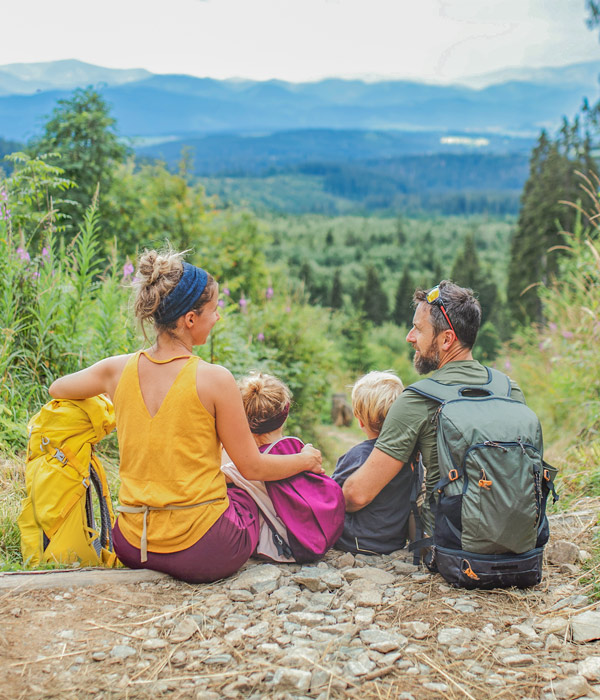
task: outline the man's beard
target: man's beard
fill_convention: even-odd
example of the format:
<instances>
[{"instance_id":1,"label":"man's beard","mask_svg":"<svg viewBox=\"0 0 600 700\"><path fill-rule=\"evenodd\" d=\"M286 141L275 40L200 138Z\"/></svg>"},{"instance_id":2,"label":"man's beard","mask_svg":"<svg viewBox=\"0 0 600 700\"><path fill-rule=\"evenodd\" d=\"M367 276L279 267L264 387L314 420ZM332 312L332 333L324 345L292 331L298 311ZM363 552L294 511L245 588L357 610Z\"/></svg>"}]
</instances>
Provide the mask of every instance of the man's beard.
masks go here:
<instances>
[{"instance_id":1,"label":"man's beard","mask_svg":"<svg viewBox=\"0 0 600 700\"><path fill-rule=\"evenodd\" d=\"M439 352L433 340L429 348L427 354L420 352L416 352L413 361L414 366L418 374L427 374L438 369L440 361Z\"/></svg>"}]
</instances>

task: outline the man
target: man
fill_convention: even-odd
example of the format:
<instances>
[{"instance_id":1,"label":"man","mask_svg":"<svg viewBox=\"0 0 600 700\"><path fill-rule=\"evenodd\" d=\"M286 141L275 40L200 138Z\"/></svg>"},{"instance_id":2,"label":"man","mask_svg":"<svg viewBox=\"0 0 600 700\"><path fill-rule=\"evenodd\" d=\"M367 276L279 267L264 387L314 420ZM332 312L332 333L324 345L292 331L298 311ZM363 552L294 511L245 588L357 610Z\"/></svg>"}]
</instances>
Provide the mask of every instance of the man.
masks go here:
<instances>
[{"instance_id":1,"label":"man","mask_svg":"<svg viewBox=\"0 0 600 700\"><path fill-rule=\"evenodd\" d=\"M480 385L488 381L487 369L472 357L472 351L481 321L481 306L472 291L444 280L430 291L417 290L412 298L415 309L412 327L406 338L415 350L414 365L419 375L434 371L430 378L445 384ZM420 452L426 469L426 496L422 511L423 526L426 534L432 535L434 520L429 505L429 498L440 478L437 452L435 419L440 403L411 391L404 391L395 402L388 413L372 453L365 463L347 479L343 487L347 512L357 511L368 505L389 481L397 474L416 452ZM525 403L521 390L511 379L512 397Z\"/></svg>"}]
</instances>

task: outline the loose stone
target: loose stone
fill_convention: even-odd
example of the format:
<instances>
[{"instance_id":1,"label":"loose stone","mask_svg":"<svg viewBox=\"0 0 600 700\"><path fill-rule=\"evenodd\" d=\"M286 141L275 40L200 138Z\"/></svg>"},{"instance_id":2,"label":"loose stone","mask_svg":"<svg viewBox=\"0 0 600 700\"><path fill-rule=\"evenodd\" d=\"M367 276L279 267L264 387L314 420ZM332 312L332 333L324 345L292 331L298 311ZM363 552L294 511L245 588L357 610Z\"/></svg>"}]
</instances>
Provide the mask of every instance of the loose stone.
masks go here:
<instances>
[{"instance_id":1,"label":"loose stone","mask_svg":"<svg viewBox=\"0 0 600 700\"><path fill-rule=\"evenodd\" d=\"M584 677L578 675L573 677L561 680L553 683L543 690L551 697L560 700L573 700L587 694L590 688Z\"/></svg>"},{"instance_id":2,"label":"loose stone","mask_svg":"<svg viewBox=\"0 0 600 700\"><path fill-rule=\"evenodd\" d=\"M307 671L287 668L278 668L272 680L272 685L277 688L292 688L303 692L309 690L311 683L311 673Z\"/></svg>"},{"instance_id":3,"label":"loose stone","mask_svg":"<svg viewBox=\"0 0 600 700\"><path fill-rule=\"evenodd\" d=\"M590 656L579 663L578 668L579 674L589 681L592 682L596 682L600 681L600 656Z\"/></svg>"},{"instance_id":4,"label":"loose stone","mask_svg":"<svg viewBox=\"0 0 600 700\"><path fill-rule=\"evenodd\" d=\"M111 650L110 655L114 658L120 659L124 659L137 654L136 650L130 646L126 645L117 645Z\"/></svg>"},{"instance_id":5,"label":"loose stone","mask_svg":"<svg viewBox=\"0 0 600 700\"><path fill-rule=\"evenodd\" d=\"M416 639L425 639L429 635L429 631L431 627L430 623L428 623L417 621L402 623L401 627L404 632L410 636L414 637Z\"/></svg>"},{"instance_id":6,"label":"loose stone","mask_svg":"<svg viewBox=\"0 0 600 700\"><path fill-rule=\"evenodd\" d=\"M442 628L438 633L438 643L444 645L458 645L467 644L472 637L472 632L467 629L459 627Z\"/></svg>"},{"instance_id":7,"label":"loose stone","mask_svg":"<svg viewBox=\"0 0 600 700\"><path fill-rule=\"evenodd\" d=\"M358 569L351 569L345 572L344 576L349 583L358 579L363 579L372 582L373 584L386 585L395 582L396 579L394 575L384 570L373 567L365 567Z\"/></svg>"},{"instance_id":8,"label":"loose stone","mask_svg":"<svg viewBox=\"0 0 600 700\"><path fill-rule=\"evenodd\" d=\"M231 590L237 590L242 589L251 591L257 593L268 590L274 590L281 575L281 571L277 566L269 564L262 564L245 570L234 579L232 581L230 585Z\"/></svg>"},{"instance_id":9,"label":"loose stone","mask_svg":"<svg viewBox=\"0 0 600 700\"><path fill-rule=\"evenodd\" d=\"M159 638L151 638L146 640L142 644L142 648L146 651L153 651L157 650L162 649L168 646L168 642L166 640Z\"/></svg>"},{"instance_id":10,"label":"loose stone","mask_svg":"<svg viewBox=\"0 0 600 700\"><path fill-rule=\"evenodd\" d=\"M379 652L384 653L396 650L401 646L406 645L407 640L404 636L391 632L386 632L376 629L365 629L360 634L360 639L372 649Z\"/></svg>"},{"instance_id":11,"label":"loose stone","mask_svg":"<svg viewBox=\"0 0 600 700\"><path fill-rule=\"evenodd\" d=\"M315 567L303 567L298 573L293 576L293 580L297 583L304 586L313 592L323 591L327 590L327 585L323 579L323 571ZM341 582L341 576L340 578L340 584Z\"/></svg>"},{"instance_id":12,"label":"loose stone","mask_svg":"<svg viewBox=\"0 0 600 700\"><path fill-rule=\"evenodd\" d=\"M178 623L169 636L169 640L173 643L181 643L191 638L198 630L198 626L195 620L189 616L186 616Z\"/></svg>"},{"instance_id":13,"label":"loose stone","mask_svg":"<svg viewBox=\"0 0 600 700\"><path fill-rule=\"evenodd\" d=\"M586 642L600 639L600 612L592 611L587 611L575 616L571 619L571 631L573 642Z\"/></svg>"},{"instance_id":14,"label":"loose stone","mask_svg":"<svg viewBox=\"0 0 600 700\"><path fill-rule=\"evenodd\" d=\"M546 556L549 563L556 564L575 564L579 557L579 547L574 543L564 540L558 540L549 543L546 547Z\"/></svg>"},{"instance_id":15,"label":"loose stone","mask_svg":"<svg viewBox=\"0 0 600 700\"><path fill-rule=\"evenodd\" d=\"M502 658L503 663L508 666L522 666L531 664L535 662L535 658L533 656L526 654L511 654L513 655L508 655Z\"/></svg>"}]
</instances>

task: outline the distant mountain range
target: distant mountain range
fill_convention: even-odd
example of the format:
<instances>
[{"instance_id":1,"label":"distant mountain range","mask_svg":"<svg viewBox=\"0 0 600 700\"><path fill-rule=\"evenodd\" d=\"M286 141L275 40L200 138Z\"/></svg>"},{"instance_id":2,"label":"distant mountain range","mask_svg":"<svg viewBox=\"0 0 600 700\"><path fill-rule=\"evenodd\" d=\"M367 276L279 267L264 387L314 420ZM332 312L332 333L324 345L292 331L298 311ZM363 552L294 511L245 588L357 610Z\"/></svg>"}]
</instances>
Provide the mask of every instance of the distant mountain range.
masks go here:
<instances>
[{"instance_id":1,"label":"distant mountain range","mask_svg":"<svg viewBox=\"0 0 600 700\"><path fill-rule=\"evenodd\" d=\"M59 99L68 97L74 88L94 85L110 104L121 136L142 140L140 144L187 140L217 133L240 134L267 134L280 131L314 129L462 133L535 137L542 127L555 129L563 115L572 116L580 106L585 94L595 101L597 75L600 71L600 61L557 68L513 71L473 78L470 85L439 85L405 81L368 82L333 78L311 83L290 83L282 81L218 80L180 75L156 75L144 70L114 70L71 60L48 63L0 65L0 138L25 140L40 132L46 117Z\"/></svg>"}]
</instances>

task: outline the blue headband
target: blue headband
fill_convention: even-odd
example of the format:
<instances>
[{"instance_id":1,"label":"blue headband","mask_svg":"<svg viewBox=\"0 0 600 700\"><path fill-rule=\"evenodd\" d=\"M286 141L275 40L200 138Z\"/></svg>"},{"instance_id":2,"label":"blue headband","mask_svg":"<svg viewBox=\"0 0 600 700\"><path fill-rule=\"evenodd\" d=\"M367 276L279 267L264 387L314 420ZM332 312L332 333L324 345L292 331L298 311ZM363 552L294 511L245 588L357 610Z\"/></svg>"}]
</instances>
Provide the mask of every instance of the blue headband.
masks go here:
<instances>
[{"instance_id":1,"label":"blue headband","mask_svg":"<svg viewBox=\"0 0 600 700\"><path fill-rule=\"evenodd\" d=\"M169 325L175 321L181 316L192 309L205 289L208 277L207 272L186 262L183 262L183 273L178 283L165 298L164 297L154 315L155 321L161 325Z\"/></svg>"}]
</instances>

